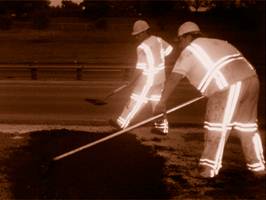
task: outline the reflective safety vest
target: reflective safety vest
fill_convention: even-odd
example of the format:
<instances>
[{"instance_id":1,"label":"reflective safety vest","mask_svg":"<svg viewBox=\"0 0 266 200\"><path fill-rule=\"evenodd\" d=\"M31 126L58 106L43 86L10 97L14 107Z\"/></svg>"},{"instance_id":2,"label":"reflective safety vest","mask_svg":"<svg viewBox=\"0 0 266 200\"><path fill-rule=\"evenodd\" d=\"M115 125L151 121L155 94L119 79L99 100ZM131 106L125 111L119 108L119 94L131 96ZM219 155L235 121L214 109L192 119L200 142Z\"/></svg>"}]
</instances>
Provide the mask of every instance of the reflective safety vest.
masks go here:
<instances>
[{"instance_id":1,"label":"reflective safety vest","mask_svg":"<svg viewBox=\"0 0 266 200\"><path fill-rule=\"evenodd\" d=\"M155 104L159 102L161 97L161 93L163 89L163 85L165 81L165 57L170 54L173 48L165 41L159 37L151 36L143 41L137 48L137 59L136 68L142 70L142 75L138 79L135 84L133 91L130 97L130 101L124 109L122 113L119 117L117 121L121 128L127 127L131 121L135 116L141 109L143 105L149 101ZM160 126L166 134L168 126L167 121Z\"/></svg>"},{"instance_id":2,"label":"reflective safety vest","mask_svg":"<svg viewBox=\"0 0 266 200\"><path fill-rule=\"evenodd\" d=\"M185 48L182 52L180 56L177 60L174 67L173 72L179 73L187 77L191 84L199 90L203 95L208 96L218 91L220 91L237 82L245 79L256 74L255 70L252 66L234 46L227 42L222 40L217 39L203 38L197 38Z\"/></svg>"},{"instance_id":3,"label":"reflective safety vest","mask_svg":"<svg viewBox=\"0 0 266 200\"><path fill-rule=\"evenodd\" d=\"M173 49L172 46L161 38L156 36L150 36L150 37L143 41L137 48L137 59L136 68L139 69L143 70L143 76L147 76L147 80L148 84L153 85L154 83L159 84L163 83L165 80L165 57L169 55Z\"/></svg>"}]
</instances>

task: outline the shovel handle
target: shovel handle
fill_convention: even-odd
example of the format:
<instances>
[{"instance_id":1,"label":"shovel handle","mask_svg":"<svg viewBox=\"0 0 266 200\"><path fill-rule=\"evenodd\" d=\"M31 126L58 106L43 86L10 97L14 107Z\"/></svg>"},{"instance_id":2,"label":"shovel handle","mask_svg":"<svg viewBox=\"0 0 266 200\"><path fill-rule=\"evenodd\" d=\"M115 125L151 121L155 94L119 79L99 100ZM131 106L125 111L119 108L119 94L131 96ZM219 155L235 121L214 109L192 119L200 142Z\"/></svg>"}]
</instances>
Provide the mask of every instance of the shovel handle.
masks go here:
<instances>
[{"instance_id":1,"label":"shovel handle","mask_svg":"<svg viewBox=\"0 0 266 200\"><path fill-rule=\"evenodd\" d=\"M79 147L77 148L60 155L53 158L53 161L56 161L71 155L88 148L100 143L101 143L110 139L116 137L120 135L136 128L145 124L161 117L165 115L165 113L162 113L155 116L151 117L136 124L128 127L124 129L118 131L112 134L95 141ZM204 98L204 96L200 96L200 97L195 98L180 105L178 105L166 111L166 114L169 114L173 112L191 104Z\"/></svg>"},{"instance_id":2,"label":"shovel handle","mask_svg":"<svg viewBox=\"0 0 266 200\"><path fill-rule=\"evenodd\" d=\"M116 93L122 90L129 85L127 84L125 84L123 85L118 88L117 88L114 90L103 99L104 100L105 100Z\"/></svg>"}]
</instances>

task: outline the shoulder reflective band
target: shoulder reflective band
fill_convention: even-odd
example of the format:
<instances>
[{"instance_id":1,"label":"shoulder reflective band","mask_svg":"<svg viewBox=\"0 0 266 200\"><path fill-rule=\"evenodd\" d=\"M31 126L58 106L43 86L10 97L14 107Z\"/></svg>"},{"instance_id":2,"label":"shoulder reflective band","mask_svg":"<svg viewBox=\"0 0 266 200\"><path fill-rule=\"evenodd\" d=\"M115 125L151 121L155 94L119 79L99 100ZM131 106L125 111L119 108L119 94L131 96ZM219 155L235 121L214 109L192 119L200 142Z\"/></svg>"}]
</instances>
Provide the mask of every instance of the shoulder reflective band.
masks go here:
<instances>
[{"instance_id":1,"label":"shoulder reflective band","mask_svg":"<svg viewBox=\"0 0 266 200\"><path fill-rule=\"evenodd\" d=\"M207 70L206 74L208 74L208 78L209 76L211 81L214 78L219 88L221 89L227 86L228 86L228 84L225 78L222 73L218 70L215 70L214 73L209 73L212 71L213 67L215 64L209 56L199 45L191 43L186 49L190 51L202 64L205 69ZM207 76L205 76L198 87L198 89L202 92L206 91L202 88L206 81L204 81L205 77ZM206 89L208 85L208 83L206 87L205 85L205 89Z\"/></svg>"},{"instance_id":2,"label":"shoulder reflective band","mask_svg":"<svg viewBox=\"0 0 266 200\"><path fill-rule=\"evenodd\" d=\"M149 46L144 43L142 43L139 47L144 50L145 53L147 57L147 61L150 68L151 66L153 69L154 64L154 60L152 52Z\"/></svg>"},{"instance_id":3,"label":"shoulder reflective band","mask_svg":"<svg viewBox=\"0 0 266 200\"><path fill-rule=\"evenodd\" d=\"M236 60L244 59L244 57L239 54L234 54L232 55L226 56L218 60L210 70L206 73L199 86L199 89L200 87L202 91L205 91L213 78L218 71L219 73L219 70L229 63ZM224 85L227 86L227 85L228 84Z\"/></svg>"}]
</instances>

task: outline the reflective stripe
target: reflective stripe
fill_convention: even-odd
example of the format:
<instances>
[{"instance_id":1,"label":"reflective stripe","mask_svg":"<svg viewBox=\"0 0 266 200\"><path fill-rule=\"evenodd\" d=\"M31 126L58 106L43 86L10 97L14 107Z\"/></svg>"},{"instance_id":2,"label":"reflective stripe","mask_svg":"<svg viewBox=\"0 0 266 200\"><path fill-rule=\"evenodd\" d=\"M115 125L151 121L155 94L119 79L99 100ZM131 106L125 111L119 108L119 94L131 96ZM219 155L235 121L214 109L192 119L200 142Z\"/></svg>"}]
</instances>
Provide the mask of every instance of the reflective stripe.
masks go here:
<instances>
[{"instance_id":1,"label":"reflective stripe","mask_svg":"<svg viewBox=\"0 0 266 200\"><path fill-rule=\"evenodd\" d=\"M154 66L154 60L152 52L149 46L144 43L142 43L139 47L144 50L145 53L147 57L147 61L150 68L153 68Z\"/></svg>"},{"instance_id":2,"label":"reflective stripe","mask_svg":"<svg viewBox=\"0 0 266 200\"><path fill-rule=\"evenodd\" d=\"M223 128L221 140L218 147L218 151L216 157L217 167L222 162L222 158L225 144L227 129L228 123L229 125L231 121L237 104L240 93L241 87L241 82L237 82L237 83L231 86L229 92L229 94L225 110L223 121Z\"/></svg>"},{"instance_id":3,"label":"reflective stripe","mask_svg":"<svg viewBox=\"0 0 266 200\"><path fill-rule=\"evenodd\" d=\"M239 81L235 84L234 84L230 87L228 99L224 115L223 124L224 127L229 124L230 124L231 121L237 104L238 100L240 94L241 86L242 83Z\"/></svg>"},{"instance_id":4,"label":"reflective stripe","mask_svg":"<svg viewBox=\"0 0 266 200\"><path fill-rule=\"evenodd\" d=\"M243 123L235 122L233 123L227 124L226 129L229 130L233 128L240 131L245 132L253 132L257 131L257 129L258 125L255 123ZM222 131L222 123L213 123L205 121L204 124L205 124L204 127L205 128L212 131Z\"/></svg>"},{"instance_id":5,"label":"reflective stripe","mask_svg":"<svg viewBox=\"0 0 266 200\"><path fill-rule=\"evenodd\" d=\"M143 103L147 103L150 99L150 101L160 101L161 97L160 93L159 95L152 95L149 97L145 97L144 101L143 102ZM141 95L134 93L132 93L130 97L132 99L136 101L140 101L139 100L141 97Z\"/></svg>"},{"instance_id":6,"label":"reflective stripe","mask_svg":"<svg viewBox=\"0 0 266 200\"><path fill-rule=\"evenodd\" d=\"M129 114L126 119L126 121L130 121L140 108L142 104L146 102L147 100L146 101L146 96L150 88L150 86L145 85L143 90L141 94L138 96L136 96L136 104L133 108Z\"/></svg>"},{"instance_id":7,"label":"reflective stripe","mask_svg":"<svg viewBox=\"0 0 266 200\"><path fill-rule=\"evenodd\" d=\"M204 91L209 84L213 78L216 72L221 68L221 64L226 60L232 56L226 56L220 59L215 63L213 63L213 66L209 68L203 79L201 81L198 87L199 90L202 90L203 86L206 85ZM241 54L236 54L239 55Z\"/></svg>"},{"instance_id":8,"label":"reflective stripe","mask_svg":"<svg viewBox=\"0 0 266 200\"><path fill-rule=\"evenodd\" d=\"M155 128L160 130L160 131L164 133L168 133L168 127L169 129L168 124L168 120L167 119L163 119L163 120L159 122L160 121L155 122L154 125Z\"/></svg>"},{"instance_id":9,"label":"reflective stripe","mask_svg":"<svg viewBox=\"0 0 266 200\"><path fill-rule=\"evenodd\" d=\"M192 52L195 57L199 60L207 71L205 75L198 86L197 89L201 91L202 93L206 91L209 85L214 78L219 89L222 89L228 86L228 83L224 76L219 70L223 68L227 64L236 60L245 60L245 58L240 54L239 53L226 56L223 57L214 63L212 60L206 52L199 45L191 43L187 48L190 52Z\"/></svg>"},{"instance_id":10,"label":"reflective stripe","mask_svg":"<svg viewBox=\"0 0 266 200\"><path fill-rule=\"evenodd\" d=\"M162 39L158 37L157 36L157 40L160 44L161 48L160 55L161 53L161 58L163 58L167 56L172 52L173 48L173 47L169 45L166 49L163 48L162 43Z\"/></svg>"},{"instance_id":11,"label":"reflective stripe","mask_svg":"<svg viewBox=\"0 0 266 200\"><path fill-rule=\"evenodd\" d=\"M151 95L148 99L151 101L160 101L161 97L161 95Z\"/></svg>"},{"instance_id":12,"label":"reflective stripe","mask_svg":"<svg viewBox=\"0 0 266 200\"><path fill-rule=\"evenodd\" d=\"M226 126L226 129L229 130L233 128L240 131L245 132L253 132L257 131L257 124L255 123L243 123L233 122L235 123L231 123ZM211 131L223 131L223 124L221 123L212 123L205 121L204 124L205 124L204 127L205 128Z\"/></svg>"},{"instance_id":13,"label":"reflective stripe","mask_svg":"<svg viewBox=\"0 0 266 200\"><path fill-rule=\"evenodd\" d=\"M167 56L172 52L173 48L174 47L169 46L165 49L164 54L164 56Z\"/></svg>"},{"instance_id":14,"label":"reflective stripe","mask_svg":"<svg viewBox=\"0 0 266 200\"><path fill-rule=\"evenodd\" d=\"M225 129L227 130L227 131L232 129L232 126L233 125L229 124L225 127L224 126L222 123L212 123L205 121L204 124L205 124L204 127L205 128L211 131L216 131L221 132Z\"/></svg>"},{"instance_id":15,"label":"reflective stripe","mask_svg":"<svg viewBox=\"0 0 266 200\"><path fill-rule=\"evenodd\" d=\"M256 123L243 123L235 122L233 123L234 129L235 129L239 131L246 132L255 132L257 131L257 127L258 127Z\"/></svg>"},{"instance_id":16,"label":"reflective stripe","mask_svg":"<svg viewBox=\"0 0 266 200\"><path fill-rule=\"evenodd\" d=\"M208 159L200 159L200 162L207 163L214 165L216 163L212 160ZM212 168L213 168L213 167L212 166Z\"/></svg>"},{"instance_id":17,"label":"reflective stripe","mask_svg":"<svg viewBox=\"0 0 266 200\"><path fill-rule=\"evenodd\" d=\"M236 54L234 55L226 56L217 61L214 65L212 69L211 69L206 73L199 86L199 87L202 92L206 91L207 88L217 72L223 67L227 64L233 61L237 60L244 59L240 54ZM227 81L225 80L223 80L224 84L224 87L227 87L228 85Z\"/></svg>"},{"instance_id":18,"label":"reflective stripe","mask_svg":"<svg viewBox=\"0 0 266 200\"><path fill-rule=\"evenodd\" d=\"M142 96L134 93L132 93L130 97L132 99L136 101L140 101L139 100L141 97ZM148 102L148 98L144 98L146 99L142 99L144 100L143 103L147 103Z\"/></svg>"},{"instance_id":19,"label":"reflective stripe","mask_svg":"<svg viewBox=\"0 0 266 200\"><path fill-rule=\"evenodd\" d=\"M155 65L154 60L153 54L152 51L149 46L144 43L142 43L139 47L144 51L147 57L148 66L150 66L145 68L144 67L143 74L145 75L149 75L157 73L159 71L164 69L165 67L164 63L160 63L157 67L153 66Z\"/></svg>"},{"instance_id":20,"label":"reflective stripe","mask_svg":"<svg viewBox=\"0 0 266 200\"><path fill-rule=\"evenodd\" d=\"M153 84L154 78L154 73L152 73L154 70L154 60L152 52L149 46L144 43L143 43L138 47L140 48L144 51L147 57L147 59L148 65L150 70L144 70L144 72L148 72L147 75L147 79L146 84L145 84L141 93L142 94L135 94L133 93L131 97L132 98L136 101L136 103L131 110L128 115L125 119L125 121L123 125L124 129L127 126L134 116L138 111L142 105L142 104L147 102L147 98L146 97L148 93L148 92Z\"/></svg>"},{"instance_id":21,"label":"reflective stripe","mask_svg":"<svg viewBox=\"0 0 266 200\"><path fill-rule=\"evenodd\" d=\"M261 163L255 163L251 164L247 164L248 169L252 171L260 171L265 170L265 165Z\"/></svg>"},{"instance_id":22,"label":"reflective stripe","mask_svg":"<svg viewBox=\"0 0 266 200\"><path fill-rule=\"evenodd\" d=\"M164 66L159 68L158 66L158 68L146 69L143 70L143 75L153 75L157 74L157 73L165 68Z\"/></svg>"},{"instance_id":23,"label":"reflective stripe","mask_svg":"<svg viewBox=\"0 0 266 200\"><path fill-rule=\"evenodd\" d=\"M194 54L197 59L201 62L203 66L207 71L207 74L209 70L211 70L214 64L214 63L208 55L199 45L191 43L187 48L190 51ZM219 88L221 89L227 86L227 82L226 82L224 77L219 70L218 72L213 75ZM198 87L198 88L201 92L201 88Z\"/></svg>"},{"instance_id":24,"label":"reflective stripe","mask_svg":"<svg viewBox=\"0 0 266 200\"><path fill-rule=\"evenodd\" d=\"M120 116L117 120L117 121L121 128L123 128L128 125L125 119Z\"/></svg>"},{"instance_id":25,"label":"reflective stripe","mask_svg":"<svg viewBox=\"0 0 266 200\"><path fill-rule=\"evenodd\" d=\"M149 74L147 77L147 79L146 83L143 88L143 89L140 94L137 94L133 93L131 97L136 101L136 103L125 119L125 121L122 126L122 128L123 128L127 127L129 123L135 115L138 112L142 105L143 104L147 102L147 97L146 97L150 89L153 84L154 79L154 75L153 74Z\"/></svg>"},{"instance_id":26,"label":"reflective stripe","mask_svg":"<svg viewBox=\"0 0 266 200\"><path fill-rule=\"evenodd\" d=\"M137 63L136 66L137 69L146 69L147 68L147 64L145 63Z\"/></svg>"},{"instance_id":27,"label":"reflective stripe","mask_svg":"<svg viewBox=\"0 0 266 200\"><path fill-rule=\"evenodd\" d=\"M241 86L241 82L237 82L237 83L231 86L229 92L224 114L222 123L217 123L205 122L206 126L204 127L210 130L220 131L221 133L221 137L220 141L218 145L217 151L214 160L215 164L214 166L218 171L221 165L224 148L225 144L226 136L227 131L232 128L232 123L230 123L232 119L238 100L240 94Z\"/></svg>"},{"instance_id":28,"label":"reflective stripe","mask_svg":"<svg viewBox=\"0 0 266 200\"><path fill-rule=\"evenodd\" d=\"M257 131L257 128L246 128L238 127L234 127L234 129L235 129L242 132L253 132Z\"/></svg>"},{"instance_id":29,"label":"reflective stripe","mask_svg":"<svg viewBox=\"0 0 266 200\"><path fill-rule=\"evenodd\" d=\"M262 145L261 140L258 133L256 133L253 138L252 141L255 148L256 156L259 161L260 165L264 166L265 160L264 161L263 149Z\"/></svg>"},{"instance_id":30,"label":"reflective stripe","mask_svg":"<svg viewBox=\"0 0 266 200\"><path fill-rule=\"evenodd\" d=\"M121 119L120 121L122 125L123 128L125 128L139 110L144 103L147 103L148 100L157 101L159 101L161 97L160 95L154 95L149 98L147 97L148 93L152 86L154 82L155 73L156 74L160 71L165 69L164 59L164 55L162 53L162 42L160 38L157 38L157 40L161 45L159 51L160 49L161 60L162 58L162 63L157 64L157 62L155 66L155 59L152 50L149 45L145 44L144 42L139 45L138 48L142 49L146 55L147 63L143 63L143 61L136 64L137 69L143 69L143 75L147 76L146 82L140 94L134 93L131 95L131 99L132 99L137 102L134 104L126 117ZM169 51L168 47L167 49L167 53Z\"/></svg>"},{"instance_id":31,"label":"reflective stripe","mask_svg":"<svg viewBox=\"0 0 266 200\"><path fill-rule=\"evenodd\" d=\"M210 171L212 173L211 177L212 177L218 174L219 170L222 166L220 162L220 165L218 166L215 165L217 164L213 161L209 159L200 159L200 165L208 166L209 167L213 169Z\"/></svg>"},{"instance_id":32,"label":"reflective stripe","mask_svg":"<svg viewBox=\"0 0 266 200\"><path fill-rule=\"evenodd\" d=\"M165 68L165 64L164 63L160 63L156 69L157 69L157 68L161 70Z\"/></svg>"}]
</instances>

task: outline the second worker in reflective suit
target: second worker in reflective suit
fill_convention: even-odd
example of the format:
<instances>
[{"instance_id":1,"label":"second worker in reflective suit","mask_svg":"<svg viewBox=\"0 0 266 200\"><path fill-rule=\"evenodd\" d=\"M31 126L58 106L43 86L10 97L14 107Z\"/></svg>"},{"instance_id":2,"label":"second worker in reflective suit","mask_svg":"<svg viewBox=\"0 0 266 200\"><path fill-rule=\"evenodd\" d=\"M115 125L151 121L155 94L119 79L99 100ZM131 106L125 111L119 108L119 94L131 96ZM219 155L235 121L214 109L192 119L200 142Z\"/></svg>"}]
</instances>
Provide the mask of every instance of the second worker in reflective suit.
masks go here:
<instances>
[{"instance_id":1,"label":"second worker in reflective suit","mask_svg":"<svg viewBox=\"0 0 266 200\"><path fill-rule=\"evenodd\" d=\"M172 51L172 46L166 42L166 41L159 37L151 35L148 32L149 26L147 22L143 20L139 20L134 23L132 35L136 37L136 38L140 43L137 48L137 54L136 73L135 78L133 78L130 84L134 84L134 88L129 101L118 118L114 123L121 128L126 128L130 123L135 116L147 102L151 102L153 111L157 103L160 101L161 93L162 92L165 80L165 57L169 55ZM168 132L168 122L166 118L164 120L158 121L154 124L156 129L162 133L167 134Z\"/></svg>"},{"instance_id":2,"label":"second worker in reflective suit","mask_svg":"<svg viewBox=\"0 0 266 200\"><path fill-rule=\"evenodd\" d=\"M257 120L257 109L259 94L259 80L255 70L245 57L232 45L226 41L218 39L203 37L197 24L190 22L186 22L180 26L178 30L179 46L183 49L177 60L170 76L167 80L161 99L162 105L158 104L155 112L162 112L164 109L165 101L170 95L180 80L186 77L195 88L204 96L208 99L207 103L204 126L206 130L205 137L204 149L199 162L199 175L204 178L211 178L217 176L222 166L222 159L225 145L228 137L231 130L234 129L238 135L240 139L244 155L245 155L247 168L257 177L265 176L266 174L262 143L258 129Z\"/></svg>"}]
</instances>

